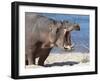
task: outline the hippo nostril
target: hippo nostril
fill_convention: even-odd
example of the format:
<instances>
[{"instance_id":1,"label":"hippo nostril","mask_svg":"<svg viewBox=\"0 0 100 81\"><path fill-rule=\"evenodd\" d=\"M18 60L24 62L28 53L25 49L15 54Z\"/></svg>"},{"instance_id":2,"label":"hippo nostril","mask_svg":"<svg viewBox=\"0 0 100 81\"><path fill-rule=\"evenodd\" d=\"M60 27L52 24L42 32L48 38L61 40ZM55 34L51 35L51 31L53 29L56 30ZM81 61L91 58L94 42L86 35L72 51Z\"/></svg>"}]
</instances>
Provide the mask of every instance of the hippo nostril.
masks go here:
<instances>
[{"instance_id":1,"label":"hippo nostril","mask_svg":"<svg viewBox=\"0 0 100 81\"><path fill-rule=\"evenodd\" d=\"M76 25L75 29L78 31L80 31L80 26L78 25Z\"/></svg>"},{"instance_id":2,"label":"hippo nostril","mask_svg":"<svg viewBox=\"0 0 100 81\"><path fill-rule=\"evenodd\" d=\"M80 27L76 29L76 30L80 31Z\"/></svg>"}]
</instances>

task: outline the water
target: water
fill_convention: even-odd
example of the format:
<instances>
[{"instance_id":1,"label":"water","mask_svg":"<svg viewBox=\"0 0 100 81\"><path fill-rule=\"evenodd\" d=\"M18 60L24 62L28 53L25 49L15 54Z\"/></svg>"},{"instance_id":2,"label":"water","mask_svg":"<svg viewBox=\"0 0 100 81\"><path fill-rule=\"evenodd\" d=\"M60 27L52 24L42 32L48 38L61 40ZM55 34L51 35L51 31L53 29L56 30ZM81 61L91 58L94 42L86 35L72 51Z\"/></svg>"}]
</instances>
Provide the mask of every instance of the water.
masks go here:
<instances>
[{"instance_id":1,"label":"water","mask_svg":"<svg viewBox=\"0 0 100 81\"><path fill-rule=\"evenodd\" d=\"M77 52L88 53L89 51L89 16L87 15L80 15L66 14L58 14L44 13L40 13L40 15L43 15L53 19L61 21L66 20L67 20L74 23L78 23L80 26L80 31L73 31L71 32L72 38L72 43L74 43L75 47L74 45L74 50L71 51L73 52ZM55 49L54 47L53 52L55 51L56 52L60 52L60 50L59 49Z\"/></svg>"}]
</instances>

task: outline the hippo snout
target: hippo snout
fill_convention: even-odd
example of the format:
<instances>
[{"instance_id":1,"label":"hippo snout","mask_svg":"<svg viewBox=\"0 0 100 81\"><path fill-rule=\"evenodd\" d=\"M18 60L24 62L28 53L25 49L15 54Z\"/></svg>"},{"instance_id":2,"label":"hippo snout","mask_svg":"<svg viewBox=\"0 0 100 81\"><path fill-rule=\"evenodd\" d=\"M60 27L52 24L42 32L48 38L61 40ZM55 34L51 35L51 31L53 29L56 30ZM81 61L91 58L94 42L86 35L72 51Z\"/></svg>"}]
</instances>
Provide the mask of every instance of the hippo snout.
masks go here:
<instances>
[{"instance_id":1,"label":"hippo snout","mask_svg":"<svg viewBox=\"0 0 100 81\"><path fill-rule=\"evenodd\" d=\"M75 30L80 31L80 25L78 24L75 25Z\"/></svg>"}]
</instances>

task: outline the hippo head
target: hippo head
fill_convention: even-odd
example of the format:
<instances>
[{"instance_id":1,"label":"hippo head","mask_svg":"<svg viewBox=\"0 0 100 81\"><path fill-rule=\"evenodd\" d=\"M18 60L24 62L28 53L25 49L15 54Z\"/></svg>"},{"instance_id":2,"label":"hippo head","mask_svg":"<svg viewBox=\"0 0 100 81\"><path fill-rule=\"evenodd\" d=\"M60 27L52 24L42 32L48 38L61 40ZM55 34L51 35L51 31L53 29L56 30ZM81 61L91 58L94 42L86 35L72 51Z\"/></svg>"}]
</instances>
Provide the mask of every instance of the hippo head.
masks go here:
<instances>
[{"instance_id":1,"label":"hippo head","mask_svg":"<svg viewBox=\"0 0 100 81\"><path fill-rule=\"evenodd\" d=\"M80 26L78 24L74 24L70 23L67 21L62 21L64 22L58 21L54 21L54 20L50 23L49 24L49 36L46 38L50 40L49 41L47 40L49 42L45 42L43 45L43 47L52 47L56 46L62 48L62 49L66 49L71 50L72 47L73 49L73 46L71 40L71 31L76 30L80 31L78 30L80 30Z\"/></svg>"},{"instance_id":2,"label":"hippo head","mask_svg":"<svg viewBox=\"0 0 100 81\"><path fill-rule=\"evenodd\" d=\"M62 24L62 25L59 31L59 35L58 40L57 39L56 45L58 45L58 47L59 47L70 50L72 49L74 45L72 44L71 37L71 31L75 30L78 31L80 30L80 28L79 24L72 23L67 21L63 21Z\"/></svg>"}]
</instances>

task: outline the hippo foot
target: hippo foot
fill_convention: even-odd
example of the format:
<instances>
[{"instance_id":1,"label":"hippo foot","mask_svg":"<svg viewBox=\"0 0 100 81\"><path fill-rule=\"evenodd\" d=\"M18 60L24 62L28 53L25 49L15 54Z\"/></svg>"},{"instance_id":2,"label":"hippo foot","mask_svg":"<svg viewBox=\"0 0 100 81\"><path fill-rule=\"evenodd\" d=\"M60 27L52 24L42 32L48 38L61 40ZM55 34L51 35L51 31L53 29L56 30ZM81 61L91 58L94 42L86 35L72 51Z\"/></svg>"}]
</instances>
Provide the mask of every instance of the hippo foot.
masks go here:
<instances>
[{"instance_id":1,"label":"hippo foot","mask_svg":"<svg viewBox=\"0 0 100 81\"><path fill-rule=\"evenodd\" d=\"M44 64L37 64L40 66L44 66Z\"/></svg>"}]
</instances>

